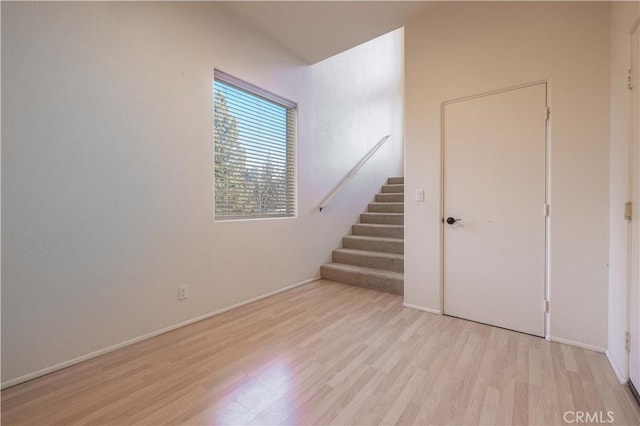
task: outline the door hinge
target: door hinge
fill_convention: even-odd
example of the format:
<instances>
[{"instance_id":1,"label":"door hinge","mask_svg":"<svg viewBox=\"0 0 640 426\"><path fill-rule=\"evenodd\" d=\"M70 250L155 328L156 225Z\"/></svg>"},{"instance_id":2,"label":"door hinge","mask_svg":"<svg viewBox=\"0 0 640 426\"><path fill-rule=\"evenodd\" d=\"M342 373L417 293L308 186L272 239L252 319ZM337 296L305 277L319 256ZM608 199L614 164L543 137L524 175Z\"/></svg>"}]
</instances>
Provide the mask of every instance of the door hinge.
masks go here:
<instances>
[{"instance_id":1,"label":"door hinge","mask_svg":"<svg viewBox=\"0 0 640 426\"><path fill-rule=\"evenodd\" d=\"M545 217L549 217L550 215L550 208L549 204L545 204L544 207L544 215Z\"/></svg>"},{"instance_id":2,"label":"door hinge","mask_svg":"<svg viewBox=\"0 0 640 426\"><path fill-rule=\"evenodd\" d=\"M627 331L625 333L625 348L627 352L630 352L630 344L631 338L630 333L631 332Z\"/></svg>"},{"instance_id":3,"label":"door hinge","mask_svg":"<svg viewBox=\"0 0 640 426\"><path fill-rule=\"evenodd\" d=\"M632 75L633 69L631 68L630 67L627 71L627 86L628 90L633 90L633 79Z\"/></svg>"},{"instance_id":4,"label":"door hinge","mask_svg":"<svg viewBox=\"0 0 640 426\"><path fill-rule=\"evenodd\" d=\"M543 309L545 313L549 313L549 300L546 300L545 298L543 305Z\"/></svg>"},{"instance_id":5,"label":"door hinge","mask_svg":"<svg viewBox=\"0 0 640 426\"><path fill-rule=\"evenodd\" d=\"M550 107L546 107L545 114L545 120L549 120L550 118L551 113L551 109Z\"/></svg>"},{"instance_id":6,"label":"door hinge","mask_svg":"<svg viewBox=\"0 0 640 426\"><path fill-rule=\"evenodd\" d=\"M631 221L632 219L632 209L633 211L632 205L632 201L631 203L630 201L625 203L625 207L624 214L625 220Z\"/></svg>"}]
</instances>

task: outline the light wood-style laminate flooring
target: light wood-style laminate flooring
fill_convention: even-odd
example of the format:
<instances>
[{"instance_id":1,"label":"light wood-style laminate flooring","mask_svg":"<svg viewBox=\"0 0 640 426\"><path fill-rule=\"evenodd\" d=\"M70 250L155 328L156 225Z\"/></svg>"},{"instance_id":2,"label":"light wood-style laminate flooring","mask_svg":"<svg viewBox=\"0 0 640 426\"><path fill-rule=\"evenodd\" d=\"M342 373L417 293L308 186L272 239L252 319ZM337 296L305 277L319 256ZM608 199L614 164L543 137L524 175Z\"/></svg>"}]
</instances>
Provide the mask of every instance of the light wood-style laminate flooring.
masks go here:
<instances>
[{"instance_id":1,"label":"light wood-style laminate flooring","mask_svg":"<svg viewBox=\"0 0 640 426\"><path fill-rule=\"evenodd\" d=\"M551 342L535 337L445 316L435 315L403 307L401 296L325 281L317 281L8 389L2 392L2 425L59 425L82 424L102 425L267 424L460 424L512 424L559 425L576 419L574 412L594 413L606 422L610 411L615 424L639 424L640 411L625 386L620 385L603 354Z\"/></svg>"}]
</instances>

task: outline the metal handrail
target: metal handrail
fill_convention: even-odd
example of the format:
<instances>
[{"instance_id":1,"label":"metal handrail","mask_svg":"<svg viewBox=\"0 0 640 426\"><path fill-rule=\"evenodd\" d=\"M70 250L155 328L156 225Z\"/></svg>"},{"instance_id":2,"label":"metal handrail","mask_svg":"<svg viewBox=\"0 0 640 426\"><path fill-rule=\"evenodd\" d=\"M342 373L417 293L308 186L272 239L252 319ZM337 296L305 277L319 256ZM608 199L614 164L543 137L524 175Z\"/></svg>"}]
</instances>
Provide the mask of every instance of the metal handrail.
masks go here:
<instances>
[{"instance_id":1,"label":"metal handrail","mask_svg":"<svg viewBox=\"0 0 640 426\"><path fill-rule=\"evenodd\" d=\"M333 198L347 182L347 181L355 176L359 170L378 149L389 139L390 135L386 135L357 163L354 167L340 182L324 199L319 206L320 213L329 203Z\"/></svg>"}]
</instances>

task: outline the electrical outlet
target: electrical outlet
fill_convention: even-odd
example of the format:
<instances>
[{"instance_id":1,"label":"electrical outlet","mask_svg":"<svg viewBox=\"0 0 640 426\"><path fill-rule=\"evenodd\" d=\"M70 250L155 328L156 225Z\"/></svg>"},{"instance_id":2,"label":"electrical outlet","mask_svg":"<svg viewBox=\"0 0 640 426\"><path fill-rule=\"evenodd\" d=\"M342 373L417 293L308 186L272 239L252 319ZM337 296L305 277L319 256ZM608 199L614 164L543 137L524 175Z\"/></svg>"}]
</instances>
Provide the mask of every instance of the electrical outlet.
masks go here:
<instances>
[{"instance_id":1,"label":"electrical outlet","mask_svg":"<svg viewBox=\"0 0 640 426\"><path fill-rule=\"evenodd\" d=\"M178 287L179 292L178 297L179 300L186 300L188 297L188 289L187 285L182 285Z\"/></svg>"}]
</instances>

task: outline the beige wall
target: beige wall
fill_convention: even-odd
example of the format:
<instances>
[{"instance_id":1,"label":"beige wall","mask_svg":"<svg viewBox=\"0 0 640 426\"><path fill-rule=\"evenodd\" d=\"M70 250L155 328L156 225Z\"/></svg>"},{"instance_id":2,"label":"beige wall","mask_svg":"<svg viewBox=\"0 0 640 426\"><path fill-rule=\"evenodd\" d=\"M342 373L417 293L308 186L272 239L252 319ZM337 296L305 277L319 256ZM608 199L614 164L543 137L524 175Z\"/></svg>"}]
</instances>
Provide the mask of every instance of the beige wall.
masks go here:
<instances>
[{"instance_id":1,"label":"beige wall","mask_svg":"<svg viewBox=\"0 0 640 426\"><path fill-rule=\"evenodd\" d=\"M551 203L550 240L551 338L604 351L607 343L608 222L609 170L609 97L609 6L605 3L451 3L439 5L410 20L405 29L406 132L405 161L407 184L405 252L405 303L434 311L441 311L441 252L440 221L441 171L440 106L443 101L540 80L549 80L552 114L550 126ZM426 188L426 203L414 203L411 195L419 188Z\"/></svg>"},{"instance_id":2,"label":"beige wall","mask_svg":"<svg viewBox=\"0 0 640 426\"><path fill-rule=\"evenodd\" d=\"M402 31L310 67L212 3L2 2L2 383L15 383L123 343L319 276L319 268L387 175L402 173ZM217 223L213 219L212 78L215 67L299 103L298 218ZM324 213L317 212L319 202L377 140L387 133L395 135ZM190 299L179 303L177 289L182 283L189 286Z\"/></svg>"}]
</instances>

